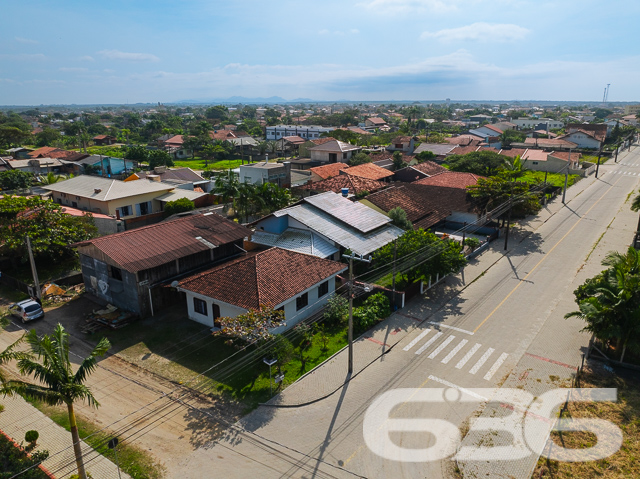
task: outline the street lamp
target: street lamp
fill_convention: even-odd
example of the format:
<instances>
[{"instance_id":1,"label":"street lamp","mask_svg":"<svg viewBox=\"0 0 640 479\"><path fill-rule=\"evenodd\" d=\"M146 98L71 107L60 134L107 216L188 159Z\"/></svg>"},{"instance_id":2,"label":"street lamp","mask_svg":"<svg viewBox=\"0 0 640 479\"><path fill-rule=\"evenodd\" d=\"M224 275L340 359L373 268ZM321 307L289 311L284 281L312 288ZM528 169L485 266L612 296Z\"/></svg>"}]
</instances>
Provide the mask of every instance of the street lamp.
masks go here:
<instances>
[{"instance_id":1,"label":"street lamp","mask_svg":"<svg viewBox=\"0 0 640 479\"><path fill-rule=\"evenodd\" d=\"M270 384L270 395L272 395L272 366L277 363L277 359L271 359L263 358L263 362L267 365L269 366Z\"/></svg>"}]
</instances>

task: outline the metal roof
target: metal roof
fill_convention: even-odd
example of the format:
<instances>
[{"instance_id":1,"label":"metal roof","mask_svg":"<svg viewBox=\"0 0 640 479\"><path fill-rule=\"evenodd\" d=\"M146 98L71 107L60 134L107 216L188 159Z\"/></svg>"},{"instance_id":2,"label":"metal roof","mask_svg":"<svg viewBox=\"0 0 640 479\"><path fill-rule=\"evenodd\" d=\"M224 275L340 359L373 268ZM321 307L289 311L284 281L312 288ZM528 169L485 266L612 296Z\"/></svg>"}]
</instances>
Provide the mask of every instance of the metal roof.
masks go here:
<instances>
[{"instance_id":1,"label":"metal roof","mask_svg":"<svg viewBox=\"0 0 640 479\"><path fill-rule=\"evenodd\" d=\"M124 198L155 192L159 193L172 190L174 186L152 181L144 180L132 181L128 182L93 176L81 175L70 179L58 182L54 184L43 187L50 191L68 194L100 201L107 201Z\"/></svg>"},{"instance_id":2,"label":"metal roof","mask_svg":"<svg viewBox=\"0 0 640 479\"><path fill-rule=\"evenodd\" d=\"M316 195L304 199L304 201L333 217L347 224L357 230L364 234L391 222L390 218L358 203L355 203L334 192L327 192Z\"/></svg>"},{"instance_id":3,"label":"metal roof","mask_svg":"<svg viewBox=\"0 0 640 479\"><path fill-rule=\"evenodd\" d=\"M369 211L372 216L381 216L387 219L387 222L382 223L373 231L367 233L360 231L353 227L347 222L342 221L310 204L302 204L274 213L276 217L288 215L309 228L343 247L361 255L367 255L387 244L403 234L402 230L388 223L389 218L382 214L364 205L357 203L353 203L345 199L359 210L362 208ZM329 194L339 198L335 193L330 192L312 197L324 196Z\"/></svg>"},{"instance_id":4,"label":"metal roof","mask_svg":"<svg viewBox=\"0 0 640 479\"><path fill-rule=\"evenodd\" d=\"M438 144L422 143L414 150L414 154L418 154L425 151L429 151L434 153L436 155L441 155L439 156L445 155L455 148L455 145L447 144Z\"/></svg>"},{"instance_id":5,"label":"metal roof","mask_svg":"<svg viewBox=\"0 0 640 479\"><path fill-rule=\"evenodd\" d=\"M340 250L313 232L308 230L303 230L295 228L289 228L279 235L260 231L255 231L251 237L252 242L267 246L274 246L289 250L316 256L323 258L328 258Z\"/></svg>"},{"instance_id":6,"label":"metal roof","mask_svg":"<svg viewBox=\"0 0 640 479\"><path fill-rule=\"evenodd\" d=\"M91 249L82 250L85 246L92 246L99 250L124 269L133 273L162 265L190 255L211 249L210 243L215 247L243 239L251 233L248 229L216 214L209 214L188 216L181 218L136 229L92 239L76 244L81 252L90 255Z\"/></svg>"},{"instance_id":7,"label":"metal roof","mask_svg":"<svg viewBox=\"0 0 640 479\"><path fill-rule=\"evenodd\" d=\"M175 201L179 199L186 198L192 201L194 201L199 198L208 195L208 193L198 192L191 190L178 188L155 199L159 201L164 202Z\"/></svg>"}]
</instances>

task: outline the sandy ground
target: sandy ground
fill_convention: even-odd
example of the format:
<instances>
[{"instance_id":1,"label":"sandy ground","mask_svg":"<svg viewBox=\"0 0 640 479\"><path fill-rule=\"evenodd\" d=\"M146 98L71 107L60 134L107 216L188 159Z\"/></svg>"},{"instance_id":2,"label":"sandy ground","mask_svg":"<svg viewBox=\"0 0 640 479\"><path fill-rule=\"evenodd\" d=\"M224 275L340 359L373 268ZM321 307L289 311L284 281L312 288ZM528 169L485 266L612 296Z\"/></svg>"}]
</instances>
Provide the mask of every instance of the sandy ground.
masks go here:
<instances>
[{"instance_id":1,"label":"sandy ground","mask_svg":"<svg viewBox=\"0 0 640 479\"><path fill-rule=\"evenodd\" d=\"M77 413L95 424L106 428L119 438L121 442L128 442L150 452L166 469L168 478L182 477L179 461L197 449L209 446L226 424L234 421L237 416L228 405L193 393L190 389L171 382L123 360L117 356L111 355L99 361L99 366L87 382L100 405L98 410L78 403ZM3 349L17 339L23 332L23 326L36 329L39 334L49 333L59 321L70 334L71 361L76 364L90 352L92 346L80 330L84 323L84 314L99 307L84 297L46 310L46 318L26 325L16 320L0 333L0 348ZM0 297L0 307L8 305ZM17 373L14 365L8 365L10 370Z\"/></svg>"}]
</instances>

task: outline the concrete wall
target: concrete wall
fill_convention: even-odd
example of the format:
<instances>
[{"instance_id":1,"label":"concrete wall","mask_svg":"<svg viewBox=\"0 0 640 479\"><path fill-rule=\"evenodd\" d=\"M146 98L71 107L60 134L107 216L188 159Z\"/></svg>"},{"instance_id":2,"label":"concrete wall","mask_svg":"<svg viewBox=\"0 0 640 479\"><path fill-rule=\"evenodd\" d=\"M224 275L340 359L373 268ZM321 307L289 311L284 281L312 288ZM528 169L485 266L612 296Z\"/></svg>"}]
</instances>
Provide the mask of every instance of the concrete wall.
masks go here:
<instances>
[{"instance_id":1,"label":"concrete wall","mask_svg":"<svg viewBox=\"0 0 640 479\"><path fill-rule=\"evenodd\" d=\"M162 211L160 202L154 199L164 194L165 192L160 191L137 195L122 199L115 200L111 200L107 202L77 196L70 194L64 194L57 192L53 192L53 200L59 204L74 207L82 210L109 215L116 216L116 210L123 206L130 206L132 211L132 217L137 216L136 205L145 202L152 201L152 211L149 213L158 213ZM167 192L173 188L167 188Z\"/></svg>"},{"instance_id":2,"label":"concrete wall","mask_svg":"<svg viewBox=\"0 0 640 479\"><path fill-rule=\"evenodd\" d=\"M256 231L264 231L270 233L279 234L283 233L289 226L289 222L288 224L289 217L285 215L286 216L278 217L272 216L268 217L256 224Z\"/></svg>"},{"instance_id":3,"label":"concrete wall","mask_svg":"<svg viewBox=\"0 0 640 479\"><path fill-rule=\"evenodd\" d=\"M567 161L548 156L546 161L524 160L524 167L531 170L536 171L544 171L554 173L563 172L567 165Z\"/></svg>"},{"instance_id":4,"label":"concrete wall","mask_svg":"<svg viewBox=\"0 0 640 479\"><path fill-rule=\"evenodd\" d=\"M203 295L185 290L187 305L189 319L200 323L212 328L214 327L213 304L217 304L220 308L220 317L235 317L248 311L246 309L213 299ZM194 298L197 298L203 301L207 304L207 314L206 316L199 313L194 310Z\"/></svg>"}]
</instances>

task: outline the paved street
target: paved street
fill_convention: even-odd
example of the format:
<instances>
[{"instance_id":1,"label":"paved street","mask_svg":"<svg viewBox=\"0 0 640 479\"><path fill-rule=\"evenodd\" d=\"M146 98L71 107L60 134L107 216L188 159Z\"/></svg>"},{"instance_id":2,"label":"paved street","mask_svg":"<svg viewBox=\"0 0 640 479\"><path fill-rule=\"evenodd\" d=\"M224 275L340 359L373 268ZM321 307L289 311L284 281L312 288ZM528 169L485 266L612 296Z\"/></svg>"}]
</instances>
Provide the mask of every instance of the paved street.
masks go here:
<instances>
[{"instance_id":1,"label":"paved street","mask_svg":"<svg viewBox=\"0 0 640 479\"><path fill-rule=\"evenodd\" d=\"M588 342L588 335L578 332L584 324L578 320L564 320L564 314L575 309L572 291L587 278L601 271L600 261L609 250L626 250L636 226L637 216L629 210L628 195L636 189L640 175L640 156L636 148L620 155L618 165L611 160L600 168L600 179L591 176L568 190L566 207L557 199L537 217L514 228L508 254L503 254L501 239L464 269L464 278L454 276L419 300L413 301L355 344L356 374L343 388L338 387L346 378L346 352L341 353L272 400L271 406L263 406L242 420L224 440L199 449L183 459L184 477L199 477L212 468L226 477L447 477L457 465L450 460L430 462L401 462L382 459L366 446L363 439L363 414L379 394L398 388L451 388L455 394L447 393L447 401L427 405L411 401L415 391L406 394L400 405L392 410L392 418L440 418L461 426L472 416L506 416L511 410L472 390L476 388L517 387L536 396L552 388L568 385ZM457 466L467 477L529 477L538 457L531 455L501 462L476 460L459 461ZM436 439L427 433L391 433L394 442L407 448L428 447ZM488 432L471 432L462 441L461 446L481 445L487 447L508 443L503 436L490 437ZM336 390L323 400L311 401ZM542 427L549 429L551 422L543 422Z\"/></svg>"}]
</instances>

